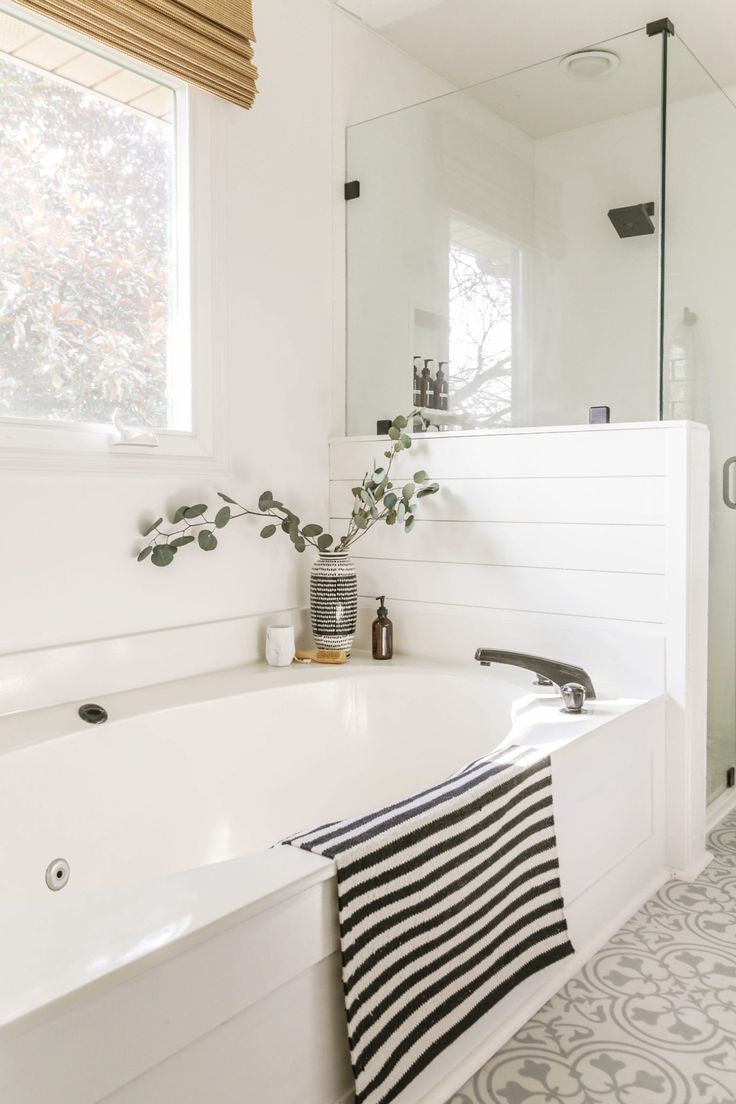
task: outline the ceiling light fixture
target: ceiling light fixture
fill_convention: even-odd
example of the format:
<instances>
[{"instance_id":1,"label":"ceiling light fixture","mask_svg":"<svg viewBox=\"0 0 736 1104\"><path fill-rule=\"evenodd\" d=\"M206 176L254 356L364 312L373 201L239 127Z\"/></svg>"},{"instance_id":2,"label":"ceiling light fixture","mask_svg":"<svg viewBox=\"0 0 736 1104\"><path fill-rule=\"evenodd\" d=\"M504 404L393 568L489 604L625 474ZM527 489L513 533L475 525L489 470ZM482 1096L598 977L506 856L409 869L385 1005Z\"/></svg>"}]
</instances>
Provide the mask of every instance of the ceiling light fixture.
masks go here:
<instances>
[{"instance_id":1,"label":"ceiling light fixture","mask_svg":"<svg viewBox=\"0 0 736 1104\"><path fill-rule=\"evenodd\" d=\"M593 80L609 75L619 66L620 62L619 56L610 51L594 50L585 50L572 53L562 58L559 65L567 75L576 79Z\"/></svg>"}]
</instances>

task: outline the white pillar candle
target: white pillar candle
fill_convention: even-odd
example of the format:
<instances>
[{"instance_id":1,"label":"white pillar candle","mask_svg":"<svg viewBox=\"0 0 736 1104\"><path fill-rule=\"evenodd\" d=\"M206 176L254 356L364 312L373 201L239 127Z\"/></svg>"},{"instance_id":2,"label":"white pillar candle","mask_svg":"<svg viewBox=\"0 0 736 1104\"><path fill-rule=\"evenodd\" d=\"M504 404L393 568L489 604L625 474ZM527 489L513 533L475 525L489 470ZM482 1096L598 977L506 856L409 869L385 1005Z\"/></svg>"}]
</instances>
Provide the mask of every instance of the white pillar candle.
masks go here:
<instances>
[{"instance_id":1,"label":"white pillar candle","mask_svg":"<svg viewBox=\"0 0 736 1104\"><path fill-rule=\"evenodd\" d=\"M295 656L295 637L293 625L273 625L267 627L266 648L266 659L269 665L276 667L285 667L291 664Z\"/></svg>"}]
</instances>

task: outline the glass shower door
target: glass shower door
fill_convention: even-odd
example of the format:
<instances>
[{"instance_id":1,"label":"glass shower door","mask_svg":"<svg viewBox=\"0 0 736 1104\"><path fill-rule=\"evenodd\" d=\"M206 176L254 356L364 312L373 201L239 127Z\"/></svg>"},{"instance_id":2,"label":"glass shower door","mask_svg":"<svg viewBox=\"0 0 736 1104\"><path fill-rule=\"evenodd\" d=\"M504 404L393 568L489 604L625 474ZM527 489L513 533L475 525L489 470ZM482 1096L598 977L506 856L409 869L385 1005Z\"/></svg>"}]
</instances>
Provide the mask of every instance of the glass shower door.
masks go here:
<instances>
[{"instance_id":1,"label":"glass shower door","mask_svg":"<svg viewBox=\"0 0 736 1104\"><path fill-rule=\"evenodd\" d=\"M736 192L736 108L677 36L668 42L665 295L663 365L664 418L697 420L709 425L711 437L708 722L708 802L718 798L727 788L729 771L736 763L736 459L736 313L733 287L736 252L736 218L733 211Z\"/></svg>"},{"instance_id":2,"label":"glass shower door","mask_svg":"<svg viewBox=\"0 0 736 1104\"><path fill-rule=\"evenodd\" d=\"M657 361L658 247L661 94L660 43L640 29L612 40L347 128L347 179L360 181L360 195L347 203L347 339L346 424L348 435L374 434L379 423L418 402L442 413L441 424L471 429L587 423L590 407L609 406L615 422L657 419ZM638 227L626 225L633 211L640 214ZM590 56L603 70L588 75Z\"/></svg>"}]
</instances>

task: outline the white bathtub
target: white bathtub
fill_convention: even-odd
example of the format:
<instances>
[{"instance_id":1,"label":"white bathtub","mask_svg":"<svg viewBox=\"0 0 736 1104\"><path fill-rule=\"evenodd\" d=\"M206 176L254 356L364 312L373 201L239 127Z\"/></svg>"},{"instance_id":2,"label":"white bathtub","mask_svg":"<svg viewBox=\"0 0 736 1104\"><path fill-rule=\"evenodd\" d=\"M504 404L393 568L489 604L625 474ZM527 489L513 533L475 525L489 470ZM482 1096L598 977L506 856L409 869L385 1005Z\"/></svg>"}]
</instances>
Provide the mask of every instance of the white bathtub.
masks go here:
<instances>
[{"instance_id":1,"label":"white bathtub","mask_svg":"<svg viewBox=\"0 0 736 1104\"><path fill-rule=\"evenodd\" d=\"M329 861L296 850L269 846L290 832L332 819L359 814L430 784L507 739L545 745L553 756L555 809L563 886L576 956L524 983L463 1037L401 1097L401 1101L441 1104L663 878L664 702L596 701L581 718L562 715L556 697L528 697L530 677L503 669L459 669L402 661L379 665L355 659L346 668L245 668L107 697L109 722L95 728L78 720L77 704L0 718L0 1100L9 1104L332 1104L351 1095L340 987L332 871ZM63 891L49 892L43 873L58 856L69 860L71 877Z\"/></svg>"}]
</instances>

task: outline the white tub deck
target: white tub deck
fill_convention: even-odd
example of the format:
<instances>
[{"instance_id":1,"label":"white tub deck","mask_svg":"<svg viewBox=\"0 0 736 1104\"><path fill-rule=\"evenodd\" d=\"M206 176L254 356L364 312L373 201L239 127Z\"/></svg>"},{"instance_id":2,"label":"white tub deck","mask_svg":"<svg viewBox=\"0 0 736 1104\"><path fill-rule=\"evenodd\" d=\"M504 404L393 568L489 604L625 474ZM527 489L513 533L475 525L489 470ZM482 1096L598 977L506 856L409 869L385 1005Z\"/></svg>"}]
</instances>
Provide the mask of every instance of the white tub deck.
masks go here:
<instances>
[{"instance_id":1,"label":"white tub deck","mask_svg":"<svg viewBox=\"0 0 736 1104\"><path fill-rule=\"evenodd\" d=\"M432 783L507 740L544 746L553 757L555 809L562 878L573 940L582 953L664 876L663 799L663 703L599 699L580 717L565 716L555 695L530 696L528 673L400 660L381 666L356 658L346 667L241 668L104 698L111 720L97 728L79 722L76 704L0 718L0 828L7 847L0 875L3 906L0 918L0 1096L13 1104L91 1104L108 1098L116 1104L197 1100L196 1077L188 1097L187 1056L194 1046L215 1046L198 1064L223 1063L217 1040L241 1021L240 1050L251 1047L254 1070L262 1062L266 1101L332 1104L347 1090L331 862L271 843L300 828L368 811ZM432 1069L405 1100L443 1100L502 1027L509 1027L560 974L554 969L510 996L465 1039L444 1070ZM271 1001L301 1034L291 1049L293 1071L273 1080L280 1063L260 1037ZM60 855L70 860L72 876L66 889L52 894L44 884L45 865ZM306 1006L324 1022L318 1039L299 1013ZM323 1057L310 1074L308 1054L315 1044Z\"/></svg>"}]
</instances>

